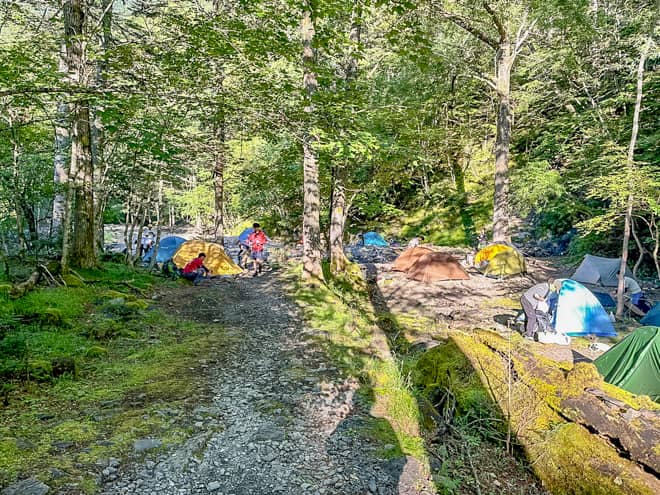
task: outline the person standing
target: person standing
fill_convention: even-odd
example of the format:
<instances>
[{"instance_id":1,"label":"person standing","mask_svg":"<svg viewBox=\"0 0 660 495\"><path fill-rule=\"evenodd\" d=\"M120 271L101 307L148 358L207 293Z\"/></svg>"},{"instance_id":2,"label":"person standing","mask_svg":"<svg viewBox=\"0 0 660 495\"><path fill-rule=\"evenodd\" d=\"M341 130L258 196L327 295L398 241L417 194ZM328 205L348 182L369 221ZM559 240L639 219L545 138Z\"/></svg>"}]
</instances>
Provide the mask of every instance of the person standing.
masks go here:
<instances>
[{"instance_id":1,"label":"person standing","mask_svg":"<svg viewBox=\"0 0 660 495\"><path fill-rule=\"evenodd\" d=\"M251 257L254 262L254 271L253 276L256 276L262 272L262 267L264 259L264 250L269 240L268 238L262 229L259 223L254 223L253 226L254 231L248 236L248 244L250 248Z\"/></svg>"}]
</instances>

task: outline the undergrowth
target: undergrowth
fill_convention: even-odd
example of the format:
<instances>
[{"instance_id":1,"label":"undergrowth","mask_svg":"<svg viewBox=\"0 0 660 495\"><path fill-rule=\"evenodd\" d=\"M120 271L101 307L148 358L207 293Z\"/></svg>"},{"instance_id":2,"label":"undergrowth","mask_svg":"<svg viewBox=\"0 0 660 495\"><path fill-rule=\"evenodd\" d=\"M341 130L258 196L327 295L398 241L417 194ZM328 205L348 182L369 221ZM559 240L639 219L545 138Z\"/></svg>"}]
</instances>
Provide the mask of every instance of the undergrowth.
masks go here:
<instances>
[{"instance_id":1,"label":"undergrowth","mask_svg":"<svg viewBox=\"0 0 660 495\"><path fill-rule=\"evenodd\" d=\"M164 283L163 279L116 264L109 264L100 269L79 272L88 283L79 287L39 288L16 300L0 298L0 372L3 406L0 410L0 487L23 477L36 476L56 490L74 489L77 493L95 493L103 459L114 457L121 458L131 454L134 439L152 436L160 438L164 446L182 441L188 433L188 426L181 422L189 390L194 388L201 397L205 392L205 384L198 365L201 358L218 354L224 342L222 333L216 328L174 318L153 307L147 294L154 285ZM53 477L52 468L57 468L60 475Z\"/></svg>"}]
</instances>

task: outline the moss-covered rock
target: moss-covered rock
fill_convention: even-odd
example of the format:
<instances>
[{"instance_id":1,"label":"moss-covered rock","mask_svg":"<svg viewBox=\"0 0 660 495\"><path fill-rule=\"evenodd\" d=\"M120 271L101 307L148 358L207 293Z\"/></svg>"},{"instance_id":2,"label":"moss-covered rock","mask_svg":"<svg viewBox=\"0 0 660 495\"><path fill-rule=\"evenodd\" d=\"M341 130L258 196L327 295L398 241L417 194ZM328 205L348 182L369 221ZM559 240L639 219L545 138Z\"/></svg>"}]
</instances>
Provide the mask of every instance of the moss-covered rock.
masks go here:
<instances>
[{"instance_id":1,"label":"moss-covered rock","mask_svg":"<svg viewBox=\"0 0 660 495\"><path fill-rule=\"evenodd\" d=\"M63 314L62 310L55 308L47 308L39 315L39 319L42 324L59 327L66 327L68 324Z\"/></svg>"},{"instance_id":2,"label":"moss-covered rock","mask_svg":"<svg viewBox=\"0 0 660 495\"><path fill-rule=\"evenodd\" d=\"M82 287L85 285L83 281L81 279L74 275L70 274L63 274L62 277L63 281L65 282L68 287Z\"/></svg>"}]
</instances>

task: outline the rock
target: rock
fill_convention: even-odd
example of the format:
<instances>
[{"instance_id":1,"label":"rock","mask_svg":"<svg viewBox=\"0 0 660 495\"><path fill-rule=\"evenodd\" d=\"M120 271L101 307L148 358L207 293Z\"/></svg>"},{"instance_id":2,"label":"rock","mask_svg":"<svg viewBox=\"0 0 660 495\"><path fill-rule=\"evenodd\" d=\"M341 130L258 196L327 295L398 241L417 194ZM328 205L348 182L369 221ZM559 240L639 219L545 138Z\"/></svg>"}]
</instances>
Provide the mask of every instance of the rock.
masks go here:
<instances>
[{"instance_id":1,"label":"rock","mask_svg":"<svg viewBox=\"0 0 660 495\"><path fill-rule=\"evenodd\" d=\"M377 490L377 486L375 481L372 477L369 482L369 491L374 494L376 494Z\"/></svg>"},{"instance_id":2,"label":"rock","mask_svg":"<svg viewBox=\"0 0 660 495\"><path fill-rule=\"evenodd\" d=\"M216 491L220 489L222 485L220 482L216 481L211 481L213 482L208 483L206 487L209 492L212 492Z\"/></svg>"},{"instance_id":3,"label":"rock","mask_svg":"<svg viewBox=\"0 0 660 495\"><path fill-rule=\"evenodd\" d=\"M57 468L50 468L49 472L50 472L51 479L55 480L64 477L67 473Z\"/></svg>"},{"instance_id":4,"label":"rock","mask_svg":"<svg viewBox=\"0 0 660 495\"><path fill-rule=\"evenodd\" d=\"M3 495L44 495L48 493L50 489L49 486L34 478L29 478L8 486L0 493Z\"/></svg>"},{"instance_id":5,"label":"rock","mask_svg":"<svg viewBox=\"0 0 660 495\"><path fill-rule=\"evenodd\" d=\"M163 444L160 440L156 439L139 439L134 442L133 448L134 452L141 452L154 449L159 447Z\"/></svg>"},{"instance_id":6,"label":"rock","mask_svg":"<svg viewBox=\"0 0 660 495\"><path fill-rule=\"evenodd\" d=\"M284 440L285 436L284 431L274 426L270 425L266 425L259 430L254 437L254 440L262 442L265 441L280 441Z\"/></svg>"}]
</instances>

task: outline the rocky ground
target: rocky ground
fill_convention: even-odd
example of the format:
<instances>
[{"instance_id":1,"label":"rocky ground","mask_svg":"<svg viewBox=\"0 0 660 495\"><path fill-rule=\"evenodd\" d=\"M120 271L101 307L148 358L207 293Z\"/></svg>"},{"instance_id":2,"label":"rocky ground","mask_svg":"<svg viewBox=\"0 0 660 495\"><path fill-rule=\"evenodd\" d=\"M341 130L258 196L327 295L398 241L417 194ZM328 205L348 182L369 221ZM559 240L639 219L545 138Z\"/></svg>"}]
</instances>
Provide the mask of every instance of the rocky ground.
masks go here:
<instances>
[{"instance_id":1,"label":"rocky ground","mask_svg":"<svg viewBox=\"0 0 660 495\"><path fill-rule=\"evenodd\" d=\"M228 495L269 494L414 494L433 493L421 467L413 458L383 456L393 445L380 445L359 433L361 424L369 416L369 402L356 394L360 384L354 379L342 376L319 350L314 329L304 327L294 305L285 297L283 288L275 275L268 273L263 276L215 279L197 287L185 287L159 295L161 307L182 317L216 323L224 328L234 343L230 358L212 373L214 396L211 404L194 409L196 433L182 447L152 456L147 448L136 454L137 462L130 467L114 467L106 472L103 494L174 495L215 493Z\"/></svg>"}]
</instances>

